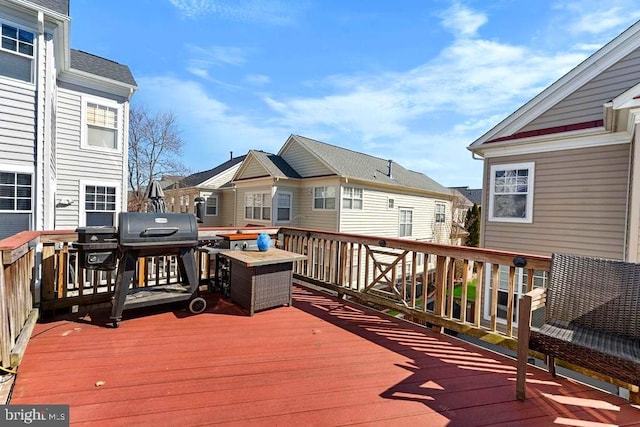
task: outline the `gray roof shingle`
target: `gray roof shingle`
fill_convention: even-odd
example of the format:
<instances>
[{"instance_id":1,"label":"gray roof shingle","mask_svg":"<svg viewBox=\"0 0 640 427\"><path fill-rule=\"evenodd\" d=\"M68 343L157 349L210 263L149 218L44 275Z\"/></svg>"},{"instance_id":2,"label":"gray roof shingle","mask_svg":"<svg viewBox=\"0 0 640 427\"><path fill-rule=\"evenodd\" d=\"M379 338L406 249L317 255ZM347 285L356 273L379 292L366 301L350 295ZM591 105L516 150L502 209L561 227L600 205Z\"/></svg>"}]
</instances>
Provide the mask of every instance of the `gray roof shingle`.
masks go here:
<instances>
[{"instance_id":1,"label":"gray roof shingle","mask_svg":"<svg viewBox=\"0 0 640 427\"><path fill-rule=\"evenodd\" d=\"M257 150L251 150L250 152L257 158L271 176L279 178L292 178L297 179L301 178L298 172L293 169L283 158L277 155Z\"/></svg>"},{"instance_id":2,"label":"gray roof shingle","mask_svg":"<svg viewBox=\"0 0 640 427\"><path fill-rule=\"evenodd\" d=\"M46 8L59 13L69 16L69 0L29 0L30 2L35 4L41 7Z\"/></svg>"},{"instance_id":3,"label":"gray roof shingle","mask_svg":"<svg viewBox=\"0 0 640 427\"><path fill-rule=\"evenodd\" d=\"M128 66L85 52L71 48L70 53L70 62L71 68L124 83L133 86L138 86Z\"/></svg>"},{"instance_id":4,"label":"gray roof shingle","mask_svg":"<svg viewBox=\"0 0 640 427\"><path fill-rule=\"evenodd\" d=\"M451 187L458 191L468 199L472 203L476 203L479 207L482 203L482 189L470 189L467 187Z\"/></svg>"},{"instance_id":5,"label":"gray roof shingle","mask_svg":"<svg viewBox=\"0 0 640 427\"><path fill-rule=\"evenodd\" d=\"M219 174L245 160L245 155L237 157L233 158L219 165L212 169L195 173L186 177L177 183L168 186L170 188L183 188L196 186Z\"/></svg>"},{"instance_id":6,"label":"gray roof shingle","mask_svg":"<svg viewBox=\"0 0 640 427\"><path fill-rule=\"evenodd\" d=\"M406 169L397 163L392 162L392 173L389 177L389 160L376 157L297 135L291 135L294 139L325 162L340 176L374 182L384 183L449 195L452 191L424 174Z\"/></svg>"}]
</instances>

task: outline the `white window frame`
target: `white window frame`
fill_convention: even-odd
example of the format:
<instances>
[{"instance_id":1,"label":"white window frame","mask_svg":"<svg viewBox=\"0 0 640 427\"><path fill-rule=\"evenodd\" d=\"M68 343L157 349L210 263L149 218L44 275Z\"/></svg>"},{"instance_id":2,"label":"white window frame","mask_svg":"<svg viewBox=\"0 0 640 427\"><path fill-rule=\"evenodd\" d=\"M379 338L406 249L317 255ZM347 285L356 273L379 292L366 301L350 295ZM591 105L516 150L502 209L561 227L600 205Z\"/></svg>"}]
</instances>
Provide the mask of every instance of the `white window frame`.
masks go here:
<instances>
[{"instance_id":1,"label":"white window frame","mask_svg":"<svg viewBox=\"0 0 640 427\"><path fill-rule=\"evenodd\" d=\"M515 272L514 298L513 323L517 327L517 320L518 306L520 299L526 292L527 283L524 277L525 268L516 267ZM488 263L485 267L485 272L484 283L489 284L483 287L483 299L484 303L483 316L485 320L490 320L491 316L490 313L493 288L492 265ZM499 293L508 292L509 266L500 265L498 273ZM540 271L536 270L534 273L534 288L546 287L550 276L540 277ZM507 324L507 317L501 317L496 312L496 321L500 324ZM506 282L506 286L500 287L500 282ZM508 307L504 307L505 313Z\"/></svg>"},{"instance_id":2,"label":"white window frame","mask_svg":"<svg viewBox=\"0 0 640 427\"><path fill-rule=\"evenodd\" d=\"M205 210L205 216L211 216L209 217L218 216L219 206L219 200L217 195L212 194L205 197ZM215 206L212 207L216 210L215 211L214 213L209 213L209 208L213 206L209 206L209 200L215 200Z\"/></svg>"},{"instance_id":3,"label":"white window frame","mask_svg":"<svg viewBox=\"0 0 640 427\"><path fill-rule=\"evenodd\" d=\"M293 193L289 192L279 191L275 197L276 202L275 217L274 221L282 223L283 222L287 222L285 223L291 222L292 216ZM289 196L289 202L288 206L280 206L280 195ZM279 210L282 209L288 209L289 214L287 219L279 219ZM273 212L272 215L273 217Z\"/></svg>"},{"instance_id":4,"label":"white window frame","mask_svg":"<svg viewBox=\"0 0 640 427\"><path fill-rule=\"evenodd\" d=\"M272 216L271 199L271 194L268 192L249 192L245 193L244 200L244 219L248 220L261 221L271 221ZM258 196L261 198L260 202L262 206L252 206ZM256 208L260 208L260 218L254 218ZM247 216L247 208L251 207L252 217ZM247 205L248 198L252 198L252 205L250 206ZM269 218L265 218L265 213L268 208L269 214Z\"/></svg>"},{"instance_id":5,"label":"white window frame","mask_svg":"<svg viewBox=\"0 0 640 427\"><path fill-rule=\"evenodd\" d=\"M434 217L436 225L437 224L444 224L446 221L446 205L443 203L436 203L435 206Z\"/></svg>"},{"instance_id":6,"label":"white window frame","mask_svg":"<svg viewBox=\"0 0 640 427\"><path fill-rule=\"evenodd\" d=\"M123 127L122 123L123 115L122 113L123 109L121 104L111 100L91 96L83 95L81 98L81 148L89 150L112 153L122 153L122 133ZM89 102L90 103L103 107L111 108L116 110L116 147L114 148L105 147L90 145L88 142L88 125L87 121L88 107Z\"/></svg>"},{"instance_id":7,"label":"white window frame","mask_svg":"<svg viewBox=\"0 0 640 427\"><path fill-rule=\"evenodd\" d=\"M343 188L342 203L342 208L348 210L363 210L364 189L357 187L349 186ZM359 208L354 206L359 202ZM355 194L359 192L359 195Z\"/></svg>"},{"instance_id":8,"label":"white window frame","mask_svg":"<svg viewBox=\"0 0 640 427\"><path fill-rule=\"evenodd\" d=\"M337 199L338 201L336 187L334 186L313 186L312 189L312 210L316 210L321 211L321 210L332 211L336 210ZM330 208L326 208L327 200L331 199L335 200L334 201L334 207ZM323 193L323 197L316 197L316 189L322 189ZM323 200L323 207L316 207L316 200ZM330 190L333 190L333 197L327 197L326 193Z\"/></svg>"},{"instance_id":9,"label":"white window frame","mask_svg":"<svg viewBox=\"0 0 640 427\"><path fill-rule=\"evenodd\" d=\"M387 208L390 209L395 209L395 199L393 198L388 198L387 201Z\"/></svg>"},{"instance_id":10,"label":"white window frame","mask_svg":"<svg viewBox=\"0 0 640 427\"><path fill-rule=\"evenodd\" d=\"M413 234L413 214L414 209L405 207L399 207L398 212L398 237L411 237ZM411 215L411 222L402 221L402 212L409 212ZM411 229L409 234L406 234L406 225L410 225ZM403 234L402 230L403 225L405 227L404 234Z\"/></svg>"},{"instance_id":11,"label":"white window frame","mask_svg":"<svg viewBox=\"0 0 640 427\"><path fill-rule=\"evenodd\" d=\"M10 54L29 59L31 60L31 66L29 80L25 80L0 74L0 78L5 78L16 82L20 82L32 86L35 84L35 65L37 50L37 42L38 38L37 31L30 29L3 19L0 22L0 51ZM5 25L14 28L18 31L18 39L10 38L16 41L17 50L8 49L3 47L3 41L5 37L2 34L2 25ZM21 31L26 32L33 36L33 42L30 43L19 40L19 32ZM20 44L26 44L31 46L32 53L31 55L20 52Z\"/></svg>"},{"instance_id":12,"label":"white window frame","mask_svg":"<svg viewBox=\"0 0 640 427\"><path fill-rule=\"evenodd\" d=\"M526 162L522 163L516 163L491 165L490 171L489 208L488 220L494 222L529 223L533 223L533 207L535 164L534 162ZM526 198L526 206L523 217L511 217L495 216L494 212L495 208L495 197L500 194L496 194L496 172L503 171L511 171L515 170L527 170L527 192L499 193L506 195L512 194L517 195L525 194ZM517 185L517 182L513 184Z\"/></svg>"},{"instance_id":13,"label":"white window frame","mask_svg":"<svg viewBox=\"0 0 640 427\"><path fill-rule=\"evenodd\" d=\"M82 227L86 226L86 214L87 212L85 208L86 190L86 186L94 186L115 187L115 195L116 205L115 207L113 224L117 227L118 215L121 210L122 190L120 181L106 180L99 181L93 180L87 180L81 179L79 183L80 187L79 189L78 214L79 215L78 222L79 226Z\"/></svg>"},{"instance_id":14,"label":"white window frame","mask_svg":"<svg viewBox=\"0 0 640 427\"><path fill-rule=\"evenodd\" d=\"M0 164L0 172L18 174L31 175L31 210L0 210L0 213L19 213L26 214L28 213L33 214L35 210L35 187L34 182L35 178L34 169L33 167L5 164ZM18 196L14 196L14 200L15 198Z\"/></svg>"}]
</instances>

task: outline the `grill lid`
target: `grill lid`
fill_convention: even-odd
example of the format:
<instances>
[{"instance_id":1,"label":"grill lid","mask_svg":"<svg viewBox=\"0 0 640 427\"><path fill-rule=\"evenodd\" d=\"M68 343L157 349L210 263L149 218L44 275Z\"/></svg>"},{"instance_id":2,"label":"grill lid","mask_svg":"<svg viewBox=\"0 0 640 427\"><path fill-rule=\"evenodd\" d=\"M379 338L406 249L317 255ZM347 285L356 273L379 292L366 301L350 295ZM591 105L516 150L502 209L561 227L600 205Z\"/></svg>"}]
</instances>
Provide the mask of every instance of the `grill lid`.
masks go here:
<instances>
[{"instance_id":1,"label":"grill lid","mask_svg":"<svg viewBox=\"0 0 640 427\"><path fill-rule=\"evenodd\" d=\"M172 247L197 246L198 242L198 229L196 217L189 213L155 213L121 212L119 216L118 238L120 246L126 248L136 248L159 247L165 246Z\"/></svg>"}]
</instances>

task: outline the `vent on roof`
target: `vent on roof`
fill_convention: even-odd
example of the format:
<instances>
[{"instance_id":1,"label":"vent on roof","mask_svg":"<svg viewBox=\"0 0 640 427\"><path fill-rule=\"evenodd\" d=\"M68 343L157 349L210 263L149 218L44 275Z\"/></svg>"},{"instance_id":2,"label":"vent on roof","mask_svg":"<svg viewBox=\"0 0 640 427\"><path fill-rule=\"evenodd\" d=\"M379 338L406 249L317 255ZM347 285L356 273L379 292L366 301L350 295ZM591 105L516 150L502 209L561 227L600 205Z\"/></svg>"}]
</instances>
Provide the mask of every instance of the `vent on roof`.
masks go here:
<instances>
[{"instance_id":1,"label":"vent on roof","mask_svg":"<svg viewBox=\"0 0 640 427\"><path fill-rule=\"evenodd\" d=\"M388 172L387 176L392 179L393 177L393 173L392 166L393 162L392 160L388 160Z\"/></svg>"}]
</instances>

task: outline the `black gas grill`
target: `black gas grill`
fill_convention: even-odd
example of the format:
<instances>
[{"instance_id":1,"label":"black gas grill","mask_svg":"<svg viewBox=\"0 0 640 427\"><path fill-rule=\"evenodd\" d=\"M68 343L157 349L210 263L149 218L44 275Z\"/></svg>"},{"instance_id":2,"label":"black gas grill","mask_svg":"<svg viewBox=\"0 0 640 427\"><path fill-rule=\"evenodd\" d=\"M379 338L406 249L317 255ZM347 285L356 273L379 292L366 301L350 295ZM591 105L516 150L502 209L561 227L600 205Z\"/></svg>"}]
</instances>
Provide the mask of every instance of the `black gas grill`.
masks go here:
<instances>
[{"instance_id":1,"label":"black gas grill","mask_svg":"<svg viewBox=\"0 0 640 427\"><path fill-rule=\"evenodd\" d=\"M123 212L119 215L119 226L114 236L114 228L100 228L101 234L93 228L78 229L78 241L73 245L78 247L82 267L86 268L106 270L116 268L113 259L119 259L114 294L112 298L112 309L111 318L114 327L118 327L124 309L143 307L163 303L190 300L189 307L192 313L202 312L206 307L205 299L199 297L197 267L195 251L198 245L198 231L197 220L194 215L185 213L153 213ZM173 256L177 257L179 272L183 283L175 284L168 284L129 289L136 270L138 258L161 256Z\"/></svg>"}]
</instances>

